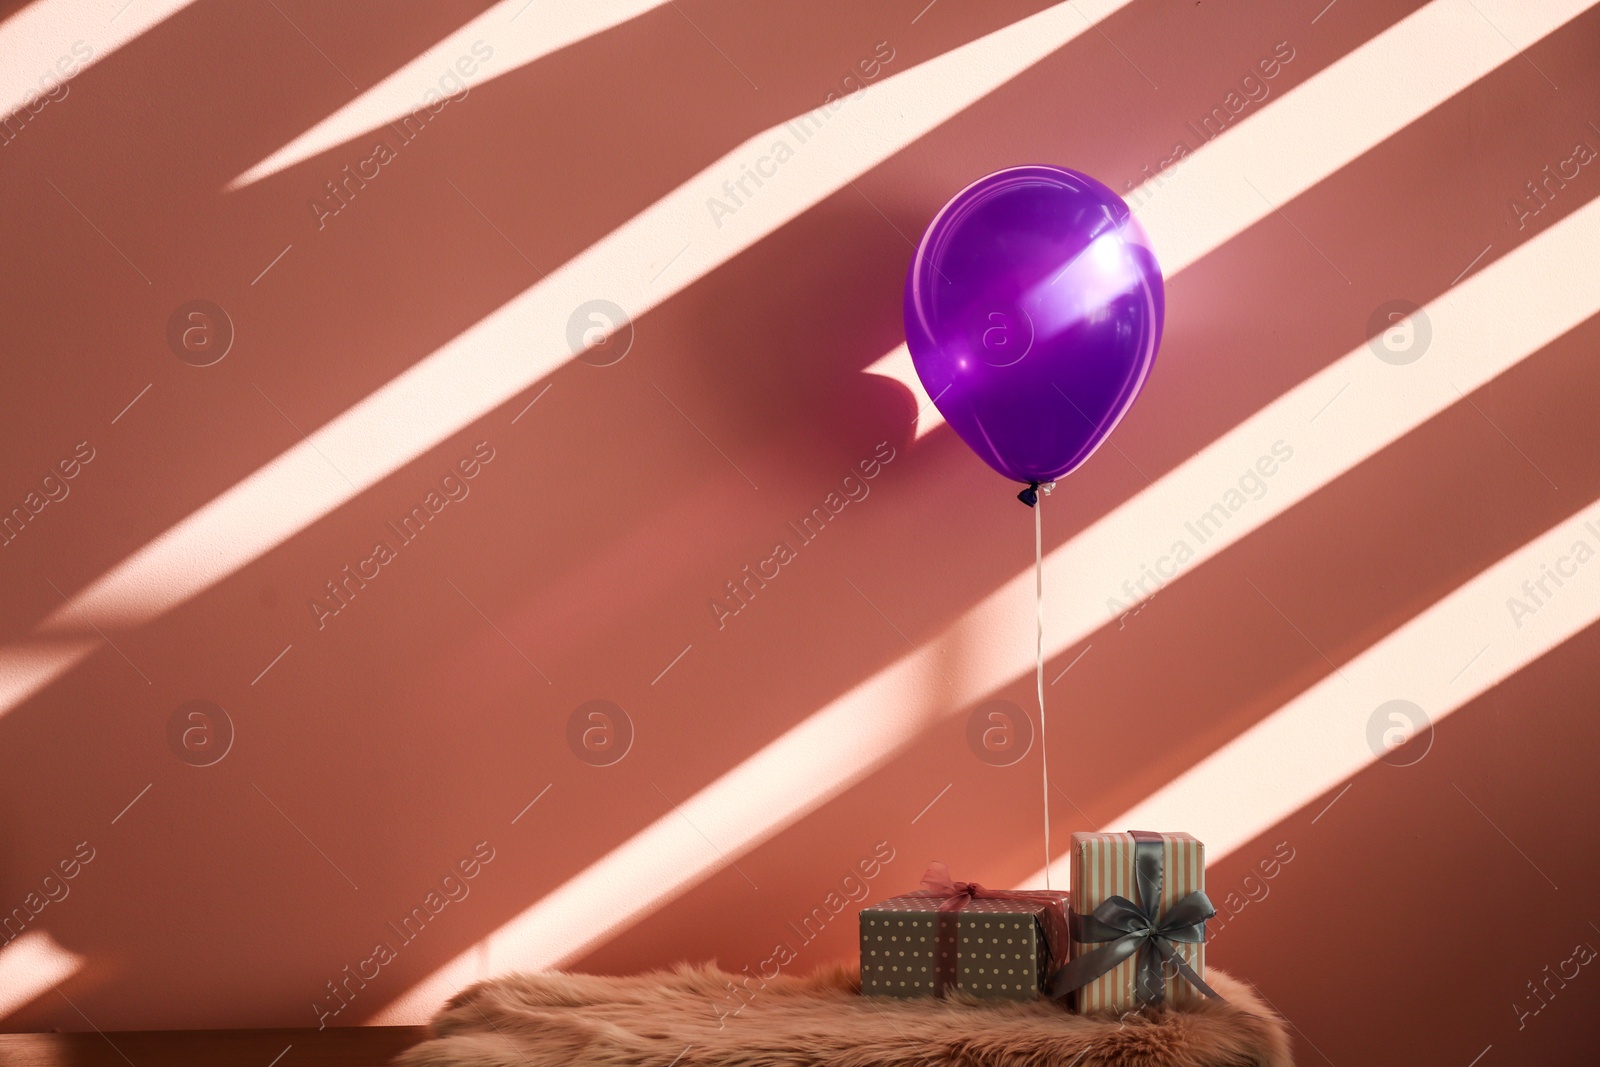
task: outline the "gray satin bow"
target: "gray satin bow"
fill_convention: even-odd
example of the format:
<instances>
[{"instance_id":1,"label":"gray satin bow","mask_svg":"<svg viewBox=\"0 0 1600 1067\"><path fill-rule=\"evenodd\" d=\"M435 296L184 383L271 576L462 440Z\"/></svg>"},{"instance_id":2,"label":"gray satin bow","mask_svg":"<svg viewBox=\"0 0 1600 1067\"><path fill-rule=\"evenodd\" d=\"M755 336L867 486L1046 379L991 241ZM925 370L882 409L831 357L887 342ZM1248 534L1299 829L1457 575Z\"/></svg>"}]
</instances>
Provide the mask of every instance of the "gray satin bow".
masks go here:
<instances>
[{"instance_id":1,"label":"gray satin bow","mask_svg":"<svg viewBox=\"0 0 1600 1067\"><path fill-rule=\"evenodd\" d=\"M1060 998L1108 973L1125 960L1138 953L1136 994L1140 1004L1161 1004L1165 999L1165 986L1161 962L1172 962L1180 975L1210 998L1221 999L1173 948L1174 942L1199 943L1205 941L1205 923L1216 911L1204 892L1192 892L1177 902L1163 915L1158 914L1163 882L1163 845L1160 835L1136 830L1134 858L1138 904L1121 896L1110 896L1086 916L1074 910L1069 915L1072 939L1079 943L1102 944L1100 948L1072 960L1051 976L1051 996Z\"/></svg>"}]
</instances>

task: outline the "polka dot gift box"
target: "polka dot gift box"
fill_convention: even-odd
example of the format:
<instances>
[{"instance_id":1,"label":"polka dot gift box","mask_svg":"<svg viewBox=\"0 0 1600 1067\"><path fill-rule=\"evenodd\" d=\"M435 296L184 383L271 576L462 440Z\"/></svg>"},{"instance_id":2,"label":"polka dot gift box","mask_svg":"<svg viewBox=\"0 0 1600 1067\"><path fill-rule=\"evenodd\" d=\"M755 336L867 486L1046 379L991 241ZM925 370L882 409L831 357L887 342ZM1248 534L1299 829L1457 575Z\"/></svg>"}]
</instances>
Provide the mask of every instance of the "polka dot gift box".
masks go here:
<instances>
[{"instance_id":1,"label":"polka dot gift box","mask_svg":"<svg viewBox=\"0 0 1600 1067\"><path fill-rule=\"evenodd\" d=\"M954 989L983 999L1032 1000L1045 996L1048 977L1065 962L1067 943L1066 905L1070 894L1063 891L1003 891L952 880L945 864L933 863L924 878L925 890L898 896L860 911L861 992L866 995L943 996Z\"/></svg>"}]
</instances>

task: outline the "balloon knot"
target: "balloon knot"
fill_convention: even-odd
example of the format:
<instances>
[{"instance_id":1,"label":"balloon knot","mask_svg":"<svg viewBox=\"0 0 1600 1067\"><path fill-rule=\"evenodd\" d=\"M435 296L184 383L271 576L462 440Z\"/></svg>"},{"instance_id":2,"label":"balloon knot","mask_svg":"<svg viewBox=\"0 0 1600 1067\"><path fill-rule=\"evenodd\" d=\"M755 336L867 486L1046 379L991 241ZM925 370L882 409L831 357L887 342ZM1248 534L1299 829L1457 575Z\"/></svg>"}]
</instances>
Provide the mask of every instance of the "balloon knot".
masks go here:
<instances>
[{"instance_id":1,"label":"balloon knot","mask_svg":"<svg viewBox=\"0 0 1600 1067\"><path fill-rule=\"evenodd\" d=\"M1030 508L1036 506L1038 499L1038 491L1041 483L1032 480L1027 487L1017 495L1019 500Z\"/></svg>"}]
</instances>

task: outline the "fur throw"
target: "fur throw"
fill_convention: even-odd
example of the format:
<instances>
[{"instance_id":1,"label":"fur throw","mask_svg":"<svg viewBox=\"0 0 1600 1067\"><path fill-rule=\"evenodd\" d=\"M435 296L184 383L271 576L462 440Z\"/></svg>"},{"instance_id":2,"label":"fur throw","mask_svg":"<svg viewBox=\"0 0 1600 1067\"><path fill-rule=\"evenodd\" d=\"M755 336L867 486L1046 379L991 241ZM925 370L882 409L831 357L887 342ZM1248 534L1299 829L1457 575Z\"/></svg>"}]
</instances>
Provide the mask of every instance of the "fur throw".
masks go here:
<instances>
[{"instance_id":1,"label":"fur throw","mask_svg":"<svg viewBox=\"0 0 1600 1067\"><path fill-rule=\"evenodd\" d=\"M906 999L859 996L856 974L838 967L805 977L780 976L764 984L710 967L688 967L625 978L555 973L513 975L480 983L455 996L430 1023L428 1039L399 1056L395 1067L1292 1067L1284 1025L1247 986L1211 968L1207 980L1227 999L1180 1010L1155 1009L1122 1017L1070 1015L1059 1002L980 1002L966 997Z\"/></svg>"}]
</instances>

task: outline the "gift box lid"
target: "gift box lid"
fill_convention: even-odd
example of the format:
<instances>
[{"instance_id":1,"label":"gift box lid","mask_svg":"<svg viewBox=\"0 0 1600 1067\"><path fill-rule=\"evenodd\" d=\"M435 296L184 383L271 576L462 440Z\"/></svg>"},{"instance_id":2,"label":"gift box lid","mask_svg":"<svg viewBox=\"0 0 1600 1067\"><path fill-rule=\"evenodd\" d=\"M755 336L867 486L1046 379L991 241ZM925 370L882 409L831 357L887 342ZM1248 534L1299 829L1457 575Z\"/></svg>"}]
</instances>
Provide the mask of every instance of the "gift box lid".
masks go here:
<instances>
[{"instance_id":1,"label":"gift box lid","mask_svg":"<svg viewBox=\"0 0 1600 1067\"><path fill-rule=\"evenodd\" d=\"M897 896L863 908L863 912L872 911L892 911L935 912L948 899L948 895L926 890L920 890ZM1051 908L1051 903L1041 900L1014 900L981 898L968 901L957 914L978 914L1011 913L1036 915ZM1064 909L1071 899L1068 891L1055 891L1056 903Z\"/></svg>"}]
</instances>

